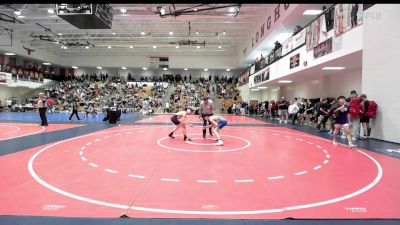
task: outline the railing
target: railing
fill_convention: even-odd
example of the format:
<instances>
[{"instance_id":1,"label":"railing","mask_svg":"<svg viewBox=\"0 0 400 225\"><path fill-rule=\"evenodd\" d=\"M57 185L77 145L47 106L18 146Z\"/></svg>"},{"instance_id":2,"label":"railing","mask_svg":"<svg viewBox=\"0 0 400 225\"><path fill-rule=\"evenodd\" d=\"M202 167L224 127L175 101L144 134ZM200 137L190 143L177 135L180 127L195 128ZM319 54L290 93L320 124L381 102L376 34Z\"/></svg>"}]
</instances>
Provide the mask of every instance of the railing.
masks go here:
<instances>
[{"instance_id":1,"label":"railing","mask_svg":"<svg viewBox=\"0 0 400 225\"><path fill-rule=\"evenodd\" d=\"M317 17L304 26L301 30L299 30L284 42L283 43L281 47L277 49L272 51L268 56L252 65L247 69L250 69L250 73L249 76L250 76L258 72L274 63L284 57L302 47L307 44L306 43L306 34L304 38L305 38L304 43L294 48L282 55L282 48L286 42L293 38L300 33L305 31L305 29L322 16L326 16L325 17L327 32L333 29L334 21L334 12L335 6L338 4L334 4L326 9ZM363 11L364 11L370 7L375 4L363 4ZM252 66L253 67L255 67L253 73L251 73Z\"/></svg>"},{"instance_id":2,"label":"railing","mask_svg":"<svg viewBox=\"0 0 400 225\"><path fill-rule=\"evenodd\" d=\"M249 74L251 75L250 76L278 61L282 58L286 56L300 48L306 45L306 34L304 37L304 43L289 51L282 55L282 49L285 43L286 43L291 39L302 32L304 32L308 26L309 26L316 20L322 16L326 16L326 21L330 21L329 22L332 26L327 26L327 31L329 31L334 28L333 27L333 19L334 19L332 13L336 4L334 4L328 8L323 11L320 15L307 24L301 29L299 30L289 38L282 43L282 46L275 50L271 51L266 57L261 60L250 66L250 71L252 67L255 67L254 72Z\"/></svg>"}]
</instances>

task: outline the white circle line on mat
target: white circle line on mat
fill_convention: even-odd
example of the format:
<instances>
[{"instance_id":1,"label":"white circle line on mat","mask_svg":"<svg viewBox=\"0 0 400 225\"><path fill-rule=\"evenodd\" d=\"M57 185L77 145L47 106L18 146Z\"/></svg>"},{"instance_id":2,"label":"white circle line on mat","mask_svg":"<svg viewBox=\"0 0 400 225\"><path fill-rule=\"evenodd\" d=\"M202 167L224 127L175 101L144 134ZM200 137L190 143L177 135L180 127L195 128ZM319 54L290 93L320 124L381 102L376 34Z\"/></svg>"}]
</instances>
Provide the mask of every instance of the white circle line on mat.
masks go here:
<instances>
[{"instance_id":1,"label":"white circle line on mat","mask_svg":"<svg viewBox=\"0 0 400 225\"><path fill-rule=\"evenodd\" d=\"M373 157L362 151L356 149L356 151L370 159L376 166L378 171L377 175L371 183L356 191L336 198L318 202L307 204L285 207L286 208L268 209L252 210L230 211L207 211L185 210L165 209L133 206L111 203L92 199L67 192L58 188L53 186L40 178L33 168L34 160L43 152L50 148L62 143L79 138L100 134L106 132L100 132L98 133L90 134L60 141L47 146L36 152L30 159L28 163L28 170L31 175L38 183L55 192L71 198L86 202L104 206L125 209L137 210L141 211L163 213L181 214L200 215L240 215L257 214L274 213L320 206L342 201L359 195L367 191L373 187L381 180L383 173L381 165ZM108 131L112 133L116 131Z\"/></svg>"},{"instance_id":2,"label":"white circle line on mat","mask_svg":"<svg viewBox=\"0 0 400 225\"><path fill-rule=\"evenodd\" d=\"M244 146L239 148L223 150L195 150L176 148L167 146L162 144L161 141L166 139L170 139L170 137L168 137L160 138L157 142L157 144L161 147L166 148L172 150L186 152L206 153L214 153L229 152L241 150L247 148L251 145L251 142L249 140L242 138L234 136L228 135L219 135L222 137L230 137L242 140L246 142L247 144ZM187 134L190 135L202 135L200 134ZM175 136L179 136L181 135L177 135ZM214 143L213 145L215 145Z\"/></svg>"},{"instance_id":3,"label":"white circle line on mat","mask_svg":"<svg viewBox=\"0 0 400 225\"><path fill-rule=\"evenodd\" d=\"M22 137L35 134L42 132L46 130L46 128L47 127L43 126L42 125L41 130L25 134L17 136L10 137L8 138L0 139L0 141L7 140L11 139L16 138ZM36 125L30 124L28 124L34 126ZM26 125L28 125L27 123Z\"/></svg>"}]
</instances>

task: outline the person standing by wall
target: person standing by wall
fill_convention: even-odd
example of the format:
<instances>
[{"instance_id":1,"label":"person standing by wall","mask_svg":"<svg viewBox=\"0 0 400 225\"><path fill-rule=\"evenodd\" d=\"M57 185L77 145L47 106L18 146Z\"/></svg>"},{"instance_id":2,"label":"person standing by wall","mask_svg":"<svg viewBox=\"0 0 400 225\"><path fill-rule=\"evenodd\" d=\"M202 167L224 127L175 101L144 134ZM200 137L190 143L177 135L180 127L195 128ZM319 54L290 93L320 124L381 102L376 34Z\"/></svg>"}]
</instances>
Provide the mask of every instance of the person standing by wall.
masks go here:
<instances>
[{"instance_id":1,"label":"person standing by wall","mask_svg":"<svg viewBox=\"0 0 400 225\"><path fill-rule=\"evenodd\" d=\"M41 120L41 122L40 126L48 126L47 117L46 118L47 104L46 98L44 94L45 93L39 93L38 98L37 106L39 111L39 115Z\"/></svg>"},{"instance_id":2,"label":"person standing by wall","mask_svg":"<svg viewBox=\"0 0 400 225\"><path fill-rule=\"evenodd\" d=\"M347 101L349 104L349 120L351 127L352 136L352 140L355 141L359 138L360 128L360 124L361 104L361 100L356 91L354 90L351 91L351 95L347 100Z\"/></svg>"}]
</instances>

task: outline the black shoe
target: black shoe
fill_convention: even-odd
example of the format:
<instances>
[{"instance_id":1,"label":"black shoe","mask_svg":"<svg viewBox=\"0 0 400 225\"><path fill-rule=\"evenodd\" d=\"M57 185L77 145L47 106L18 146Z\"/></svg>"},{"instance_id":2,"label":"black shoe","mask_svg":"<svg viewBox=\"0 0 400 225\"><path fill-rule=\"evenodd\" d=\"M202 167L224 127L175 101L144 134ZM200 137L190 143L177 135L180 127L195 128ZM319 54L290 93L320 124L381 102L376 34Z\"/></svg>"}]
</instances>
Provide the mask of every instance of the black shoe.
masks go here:
<instances>
[{"instance_id":1,"label":"black shoe","mask_svg":"<svg viewBox=\"0 0 400 225\"><path fill-rule=\"evenodd\" d=\"M191 139L186 136L184 137L184 141L191 141Z\"/></svg>"},{"instance_id":2,"label":"black shoe","mask_svg":"<svg viewBox=\"0 0 400 225\"><path fill-rule=\"evenodd\" d=\"M175 138L173 135L173 133L169 133L171 134L167 135L171 138Z\"/></svg>"}]
</instances>

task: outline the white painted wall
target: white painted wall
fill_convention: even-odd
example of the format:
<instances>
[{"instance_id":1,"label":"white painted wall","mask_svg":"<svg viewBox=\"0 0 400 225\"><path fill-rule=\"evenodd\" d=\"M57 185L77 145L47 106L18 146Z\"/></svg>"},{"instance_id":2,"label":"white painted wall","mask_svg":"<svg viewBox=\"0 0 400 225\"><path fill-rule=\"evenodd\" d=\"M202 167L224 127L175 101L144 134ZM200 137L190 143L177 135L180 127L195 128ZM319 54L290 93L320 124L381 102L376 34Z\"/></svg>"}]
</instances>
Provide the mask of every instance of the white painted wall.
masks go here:
<instances>
[{"instance_id":1,"label":"white painted wall","mask_svg":"<svg viewBox=\"0 0 400 225\"><path fill-rule=\"evenodd\" d=\"M7 99L11 97L18 97L18 98L22 95L28 92L33 89L31 89L26 87L9 87L4 85L0 85L0 96L1 104L4 105L5 103L5 99Z\"/></svg>"},{"instance_id":2,"label":"white painted wall","mask_svg":"<svg viewBox=\"0 0 400 225\"><path fill-rule=\"evenodd\" d=\"M362 81L362 91L367 94L368 98L376 101L378 105L378 111L377 118L373 122L372 137L393 142L400 143L400 121L398 117L400 113L399 96L399 90L400 78L398 73L400 46L398 43L400 39L400 29L398 29L400 18L400 5L377 4L364 11L363 40L363 63L362 70L363 74Z\"/></svg>"},{"instance_id":3,"label":"white painted wall","mask_svg":"<svg viewBox=\"0 0 400 225\"><path fill-rule=\"evenodd\" d=\"M240 94L243 100L245 101L249 101L250 99L250 95L249 84L244 84L246 85L243 85L237 88L240 92Z\"/></svg>"},{"instance_id":4,"label":"white painted wall","mask_svg":"<svg viewBox=\"0 0 400 225\"><path fill-rule=\"evenodd\" d=\"M232 70L228 72L224 70L209 69L207 72L202 69L190 69L186 71L182 69L170 69L166 71L159 69L151 69L145 70L137 68L127 68L127 70L123 70L119 68L104 68L101 70L94 68L80 68L75 71L75 75L79 77L83 74L89 73L89 75L95 73L99 75L101 73L105 74L106 72L110 76L123 76L127 79L128 74L131 73L134 79L136 76L136 80L142 76L147 77L154 76L158 77L164 74L180 74L183 76L187 75L188 80L191 73L192 79L196 79L202 77L207 78L211 73L214 78L214 75L230 77L237 77L240 71L238 70Z\"/></svg>"},{"instance_id":5,"label":"white painted wall","mask_svg":"<svg viewBox=\"0 0 400 225\"><path fill-rule=\"evenodd\" d=\"M329 54L319 58L314 59L313 55L313 51L306 51L306 46L304 46L269 66L270 68L270 80L259 83L255 86L253 81L255 75L261 72L261 71L249 77L249 82L254 85L250 85L250 87L255 87L265 83L271 82L286 76L292 74L299 72L303 70L315 67L319 65L350 54L359 51L363 49L363 26L361 25L341 35L342 48L336 50ZM290 69L290 57L299 53L300 55L300 64L297 68ZM334 35L333 30L328 32L327 39ZM307 60L307 67L302 63Z\"/></svg>"},{"instance_id":6,"label":"white painted wall","mask_svg":"<svg viewBox=\"0 0 400 225\"><path fill-rule=\"evenodd\" d=\"M358 69L350 71L329 75L322 75L316 79L312 79L306 80L292 84L280 85L281 92L279 94L286 97L287 99L300 98L304 97L305 98L333 97L337 97L342 95L347 97L350 96L351 90L355 90L361 95L361 85L362 73L361 69ZM268 98L268 93L263 96Z\"/></svg>"},{"instance_id":7,"label":"white painted wall","mask_svg":"<svg viewBox=\"0 0 400 225\"><path fill-rule=\"evenodd\" d=\"M63 59L64 61L62 65L67 66L90 67L94 68L98 66L105 67L129 67L136 68L149 67L149 56L64 56ZM169 68L177 68L202 69L206 68L211 69L233 69L238 67L237 60L236 56L208 56L169 56ZM164 56L160 54L159 56Z\"/></svg>"}]
</instances>

